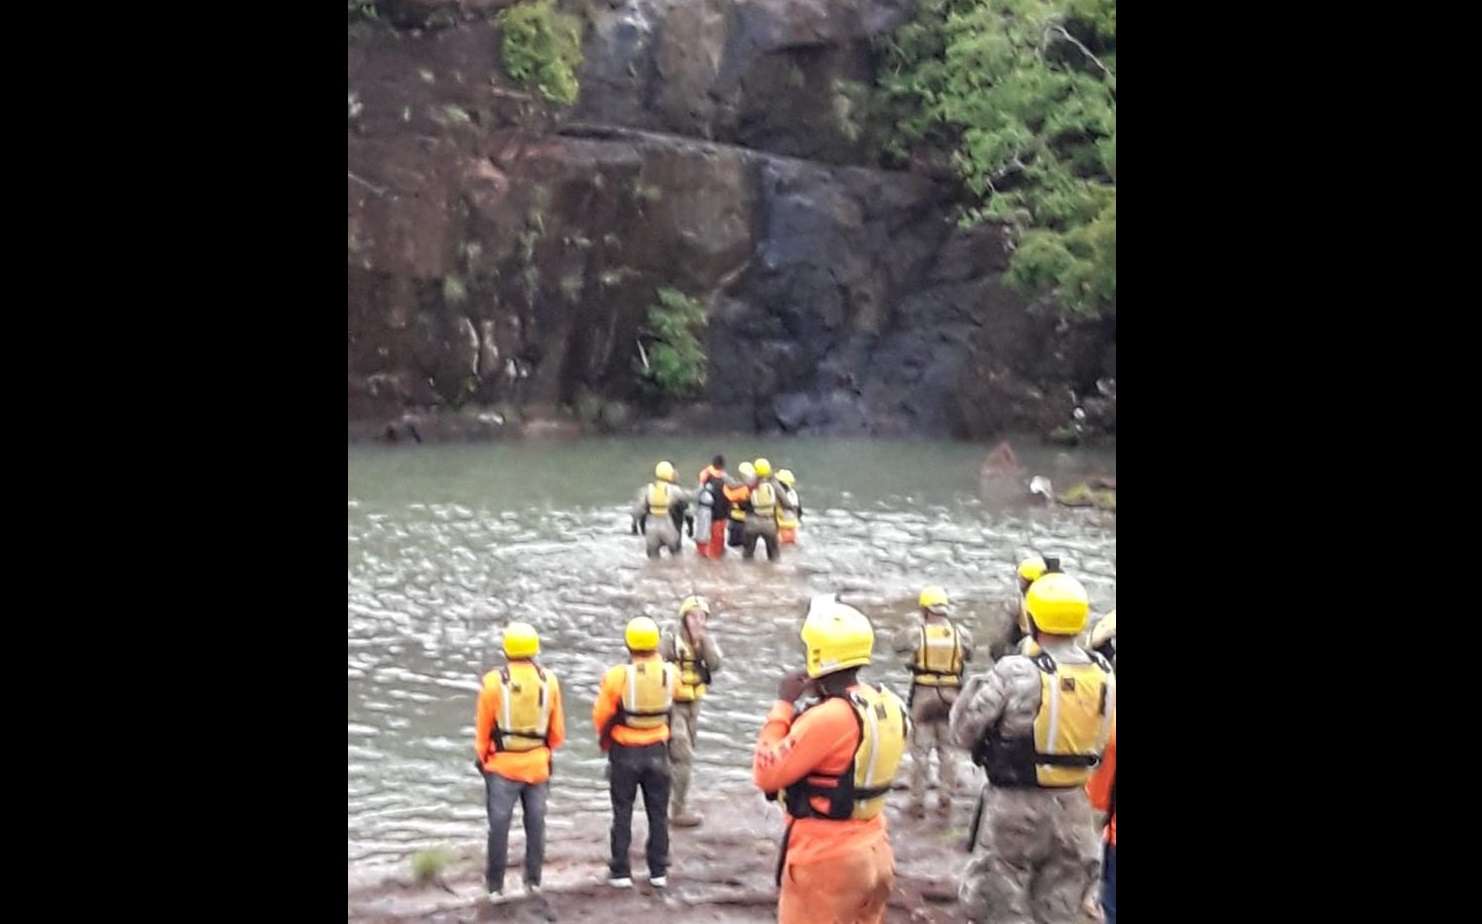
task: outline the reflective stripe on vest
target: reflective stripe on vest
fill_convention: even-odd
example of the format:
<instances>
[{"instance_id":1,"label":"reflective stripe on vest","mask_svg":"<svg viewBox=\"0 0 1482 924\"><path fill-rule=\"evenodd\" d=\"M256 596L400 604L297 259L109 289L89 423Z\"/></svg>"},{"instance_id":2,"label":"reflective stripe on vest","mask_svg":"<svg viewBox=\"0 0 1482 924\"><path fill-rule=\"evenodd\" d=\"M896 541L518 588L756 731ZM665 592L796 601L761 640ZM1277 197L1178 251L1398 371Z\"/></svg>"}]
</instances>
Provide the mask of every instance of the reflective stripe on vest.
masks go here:
<instances>
[{"instance_id":1,"label":"reflective stripe on vest","mask_svg":"<svg viewBox=\"0 0 1482 924\"><path fill-rule=\"evenodd\" d=\"M667 516L669 504L669 493L667 484L660 482L655 482L648 487L647 492L648 514L658 517Z\"/></svg>"},{"instance_id":2,"label":"reflective stripe on vest","mask_svg":"<svg viewBox=\"0 0 1482 924\"><path fill-rule=\"evenodd\" d=\"M500 671L501 705L495 731L497 749L516 752L532 750L546 745L550 716L552 708L554 676L546 674L540 667L530 662L513 662Z\"/></svg>"},{"instance_id":3,"label":"reflective stripe on vest","mask_svg":"<svg viewBox=\"0 0 1482 924\"><path fill-rule=\"evenodd\" d=\"M920 636L912 667L913 681L919 685L934 686L960 686L963 663L959 634L950 622L935 623L927 622L921 625Z\"/></svg>"},{"instance_id":4,"label":"reflective stripe on vest","mask_svg":"<svg viewBox=\"0 0 1482 924\"><path fill-rule=\"evenodd\" d=\"M761 481L751 492L752 511L762 516L771 516L776 502L775 487L768 481Z\"/></svg>"},{"instance_id":5,"label":"reflective stripe on vest","mask_svg":"<svg viewBox=\"0 0 1482 924\"><path fill-rule=\"evenodd\" d=\"M1038 649L1031 659L1040 671L1040 702L1031 735L1009 739L990 732L974 750L974 759L986 767L991 784L1002 787L1076 788L1085 785L1106 747L1115 713L1115 678L1105 660L1092 653L1092 664L1058 665L1048 653Z\"/></svg>"},{"instance_id":6,"label":"reflective stripe on vest","mask_svg":"<svg viewBox=\"0 0 1482 924\"><path fill-rule=\"evenodd\" d=\"M627 664L626 669L622 706L623 712L619 724L634 729L651 729L667 725L673 701L672 667L663 661L643 661Z\"/></svg>"},{"instance_id":7,"label":"reflective stripe on vest","mask_svg":"<svg viewBox=\"0 0 1482 924\"><path fill-rule=\"evenodd\" d=\"M675 635L676 652L680 673L679 683L673 699L680 702L689 702L702 699L706 692L706 685L701 672L702 664L693 647L686 643L682 627Z\"/></svg>"},{"instance_id":8,"label":"reflective stripe on vest","mask_svg":"<svg viewBox=\"0 0 1482 924\"><path fill-rule=\"evenodd\" d=\"M898 772L910 732L910 723L905 706L891 691L860 684L846 695L828 698L845 700L853 712L860 731L860 741L850 765L839 775L811 773L782 792L789 811L794 818L815 817L835 820L872 818L883 812L886 795ZM820 812L810 800L821 796L830 803L826 812Z\"/></svg>"}]
</instances>

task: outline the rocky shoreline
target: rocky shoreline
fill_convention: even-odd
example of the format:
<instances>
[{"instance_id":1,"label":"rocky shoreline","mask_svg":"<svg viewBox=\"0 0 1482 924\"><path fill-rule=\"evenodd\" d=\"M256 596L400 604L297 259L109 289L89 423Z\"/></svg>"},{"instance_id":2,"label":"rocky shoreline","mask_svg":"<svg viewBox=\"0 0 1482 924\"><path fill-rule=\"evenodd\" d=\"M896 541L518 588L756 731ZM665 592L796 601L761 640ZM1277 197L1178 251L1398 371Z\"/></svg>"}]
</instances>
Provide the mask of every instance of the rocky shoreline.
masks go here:
<instances>
[{"instance_id":1,"label":"rocky shoreline","mask_svg":"<svg viewBox=\"0 0 1482 924\"><path fill-rule=\"evenodd\" d=\"M824 8L812 0L634 0L567 5L585 18L581 95L568 112L539 112L499 68L499 29L488 17L507 2L428 0L378 4L387 14L349 29L348 414L352 438L382 438L399 427L430 440L566 433L574 422L584 432L732 431L761 434L924 435L977 439L1017 429L1072 442L1115 431L1115 318L1071 322L1011 289L1003 280L1010 244L997 226L958 228L953 186L936 169L883 170L850 102L874 78L872 43L910 16L910 0L841 0ZM705 305L708 379L699 402L676 407L653 396L635 373L646 315L660 287L676 288Z\"/></svg>"}]
</instances>

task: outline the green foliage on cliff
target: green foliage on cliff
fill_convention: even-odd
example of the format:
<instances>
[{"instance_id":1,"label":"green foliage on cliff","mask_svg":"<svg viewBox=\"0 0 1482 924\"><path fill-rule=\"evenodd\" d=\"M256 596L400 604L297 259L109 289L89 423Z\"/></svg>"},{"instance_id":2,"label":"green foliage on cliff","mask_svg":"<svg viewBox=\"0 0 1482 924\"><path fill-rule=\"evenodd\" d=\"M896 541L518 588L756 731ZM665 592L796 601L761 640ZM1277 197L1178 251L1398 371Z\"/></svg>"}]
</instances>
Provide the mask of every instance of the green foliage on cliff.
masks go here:
<instances>
[{"instance_id":1,"label":"green foliage on cliff","mask_svg":"<svg viewBox=\"0 0 1482 924\"><path fill-rule=\"evenodd\" d=\"M576 100L580 89L576 73L583 60L581 45L582 23L575 17L558 11L553 0L527 0L501 11L497 20L502 29L501 59L505 72L551 102L567 106Z\"/></svg>"},{"instance_id":2,"label":"green foliage on cliff","mask_svg":"<svg viewBox=\"0 0 1482 924\"><path fill-rule=\"evenodd\" d=\"M659 302L649 308L644 333L649 344L641 352L639 371L642 377L656 386L662 394L677 398L693 397L701 391L706 381L707 355L697 335L707 324L704 304L675 289L665 287L657 290Z\"/></svg>"},{"instance_id":3,"label":"green foliage on cliff","mask_svg":"<svg viewBox=\"0 0 1482 924\"><path fill-rule=\"evenodd\" d=\"M1115 0L921 0L916 20L898 29L888 44L880 84L895 117L891 153L903 159L922 147L951 149L953 166L977 203L964 212L963 222L1002 221L1014 229L1017 246L1009 271L1010 281L1031 292L1052 294L1067 311L1084 316L1114 315L1116 294L1115 119Z\"/></svg>"},{"instance_id":4,"label":"green foliage on cliff","mask_svg":"<svg viewBox=\"0 0 1482 924\"><path fill-rule=\"evenodd\" d=\"M378 12L374 0L348 0L348 21L352 23L359 21L378 20Z\"/></svg>"}]
</instances>

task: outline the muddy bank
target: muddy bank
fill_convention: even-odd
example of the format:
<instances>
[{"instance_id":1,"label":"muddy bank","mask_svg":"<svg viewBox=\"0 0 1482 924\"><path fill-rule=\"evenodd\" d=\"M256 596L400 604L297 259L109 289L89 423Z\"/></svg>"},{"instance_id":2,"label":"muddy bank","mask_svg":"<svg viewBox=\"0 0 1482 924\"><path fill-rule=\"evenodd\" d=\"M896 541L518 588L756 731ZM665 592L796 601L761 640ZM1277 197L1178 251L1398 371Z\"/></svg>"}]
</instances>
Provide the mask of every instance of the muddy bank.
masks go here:
<instances>
[{"instance_id":1,"label":"muddy bank","mask_svg":"<svg viewBox=\"0 0 1482 924\"><path fill-rule=\"evenodd\" d=\"M641 920L640 915L681 913L687 921L714 924L776 920L776 893L773 878L783 820L779 809L753 791L713 793L693 804L707 819L700 829L671 829L671 865L668 890L658 891L647 885L642 849L647 826L635 811L633 861L635 888L615 891L605 883L609 817L593 813L572 830L548 829L543 895L537 899L520 898L495 907L483 899L483 846L462 847L445 871L441 884L415 885L408 864L389 874L352 874L349 895L349 919L358 921L519 922ZM947 817L931 811L924 820L911 819L902 810L907 797L902 789L893 794L887 812L898 873L886 920L930 924L960 920L956 910L957 878L968 857L962 849L981 776L964 761L961 776L974 782L962 786ZM506 892L523 896L519 866L524 840L517 817L511 832L510 855L514 863L507 875Z\"/></svg>"}]
</instances>

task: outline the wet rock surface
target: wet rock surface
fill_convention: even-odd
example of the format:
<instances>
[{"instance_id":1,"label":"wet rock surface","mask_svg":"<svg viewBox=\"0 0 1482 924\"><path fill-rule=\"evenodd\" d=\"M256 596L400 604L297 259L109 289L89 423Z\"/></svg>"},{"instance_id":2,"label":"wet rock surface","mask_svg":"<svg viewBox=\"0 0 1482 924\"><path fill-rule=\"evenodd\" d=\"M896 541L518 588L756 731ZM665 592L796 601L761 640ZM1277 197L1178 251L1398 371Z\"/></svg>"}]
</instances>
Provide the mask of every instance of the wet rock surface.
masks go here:
<instances>
[{"instance_id":1,"label":"wet rock surface","mask_svg":"<svg viewBox=\"0 0 1482 924\"><path fill-rule=\"evenodd\" d=\"M1086 433L1115 432L1115 396L1096 387L1115 378L1115 321L1066 325L1032 307L1002 280L1010 250L999 228L958 229L951 185L918 173L880 170L847 119L849 81L872 82L869 40L903 21L911 4L886 0L641 0L587 8L581 98L558 116L535 105L499 68L499 30L488 16L504 3L424 1L386 4L382 21L351 26L349 51L348 306L349 413L356 433L382 433L406 412L455 419L430 431L462 436L519 435L523 429L471 430L456 423L467 406L530 418L536 406L567 413L586 392L633 410L587 427L643 428L677 416L706 428L792 434L925 434L979 437L1010 429L1050 432L1081 407ZM709 375L702 401L724 412L696 417L644 390L637 375L638 341L658 287L677 287L706 305Z\"/></svg>"}]
</instances>

